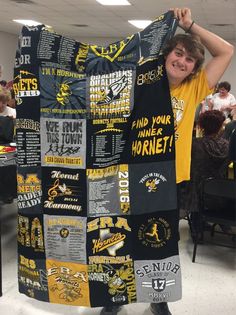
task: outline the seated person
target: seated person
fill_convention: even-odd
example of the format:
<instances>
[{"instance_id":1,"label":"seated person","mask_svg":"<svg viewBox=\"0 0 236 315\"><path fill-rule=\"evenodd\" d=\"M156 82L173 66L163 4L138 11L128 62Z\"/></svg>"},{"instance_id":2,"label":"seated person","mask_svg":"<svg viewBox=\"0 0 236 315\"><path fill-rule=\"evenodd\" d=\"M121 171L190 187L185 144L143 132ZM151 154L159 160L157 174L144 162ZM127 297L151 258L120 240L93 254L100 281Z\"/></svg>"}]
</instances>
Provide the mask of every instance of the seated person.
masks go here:
<instances>
[{"instance_id":1,"label":"seated person","mask_svg":"<svg viewBox=\"0 0 236 315\"><path fill-rule=\"evenodd\" d=\"M5 88L1 86L0 87L0 116L6 116L11 117L15 119L16 117L16 111L15 109L8 106L7 105L10 99L11 99L11 95L9 91Z\"/></svg>"},{"instance_id":2,"label":"seated person","mask_svg":"<svg viewBox=\"0 0 236 315\"><path fill-rule=\"evenodd\" d=\"M214 91L203 100L200 105L201 106L201 110L200 113L202 113L210 109L213 106L210 103L213 97L217 92L218 94L218 84L219 86L218 82L214 88Z\"/></svg>"},{"instance_id":3,"label":"seated person","mask_svg":"<svg viewBox=\"0 0 236 315\"><path fill-rule=\"evenodd\" d=\"M218 86L218 93L215 93L209 103L209 108L211 109L223 111L225 118L227 118L231 110L232 109L233 109L236 104L236 100L234 96L230 93L231 87L230 83L226 81L222 82L220 82Z\"/></svg>"},{"instance_id":4,"label":"seated person","mask_svg":"<svg viewBox=\"0 0 236 315\"><path fill-rule=\"evenodd\" d=\"M235 128L236 130L236 109L233 109L231 112L231 114L232 120L225 125L225 128L223 133L223 137L228 140L229 140L231 135L234 130Z\"/></svg>"},{"instance_id":5,"label":"seated person","mask_svg":"<svg viewBox=\"0 0 236 315\"><path fill-rule=\"evenodd\" d=\"M16 107L16 103L14 91L13 89L8 90L10 91L11 98L10 99L8 102L7 106L8 106L15 109Z\"/></svg>"},{"instance_id":6,"label":"seated person","mask_svg":"<svg viewBox=\"0 0 236 315\"><path fill-rule=\"evenodd\" d=\"M236 127L232 132L229 139L229 159L230 159L233 170L233 178L236 179Z\"/></svg>"},{"instance_id":7,"label":"seated person","mask_svg":"<svg viewBox=\"0 0 236 315\"><path fill-rule=\"evenodd\" d=\"M15 109L8 106L7 105L11 97L10 91L2 87L0 87L0 144L5 144L9 143L13 141L14 133L14 126L16 115L16 111Z\"/></svg>"},{"instance_id":8,"label":"seated person","mask_svg":"<svg viewBox=\"0 0 236 315\"><path fill-rule=\"evenodd\" d=\"M13 141L14 135L14 123L16 116L16 110L12 108L7 106L7 102L8 102L10 98L10 94L8 90L0 86L0 144L6 145ZM0 199L5 203L11 203L16 196L16 165L5 165L0 162Z\"/></svg>"},{"instance_id":9,"label":"seated person","mask_svg":"<svg viewBox=\"0 0 236 315\"><path fill-rule=\"evenodd\" d=\"M211 177L218 178L227 178L229 159L228 155L229 149L229 142L222 137L222 130L225 117L222 111L216 110L206 111L199 116L198 124L202 132L202 138L193 138L191 158L191 180L185 183L183 191L181 208L185 209L189 214L190 212L192 218L197 218L197 214L199 211L199 206L201 183L204 179Z\"/></svg>"}]
</instances>

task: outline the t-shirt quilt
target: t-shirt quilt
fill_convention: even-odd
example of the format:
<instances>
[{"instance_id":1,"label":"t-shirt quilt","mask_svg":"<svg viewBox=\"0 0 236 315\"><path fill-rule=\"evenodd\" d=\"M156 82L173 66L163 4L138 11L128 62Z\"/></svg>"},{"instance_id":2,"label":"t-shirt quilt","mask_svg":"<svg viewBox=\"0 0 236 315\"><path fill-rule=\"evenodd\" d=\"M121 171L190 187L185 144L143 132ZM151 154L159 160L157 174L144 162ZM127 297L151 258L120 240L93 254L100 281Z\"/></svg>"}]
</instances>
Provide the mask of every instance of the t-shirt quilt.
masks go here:
<instances>
[{"instance_id":1,"label":"t-shirt quilt","mask_svg":"<svg viewBox=\"0 0 236 315\"><path fill-rule=\"evenodd\" d=\"M175 301L181 298L181 272L178 248L178 220L176 195L174 126L168 82L164 67L164 61L161 51L164 44L175 33L176 23L170 11L160 16L142 31L105 47L83 43L57 34L43 25L35 27L23 27L17 48L13 88L17 99L17 118L16 122L17 142L18 228L18 279L20 292L38 300L71 305L92 307L121 305L130 303Z\"/></svg>"}]
</instances>

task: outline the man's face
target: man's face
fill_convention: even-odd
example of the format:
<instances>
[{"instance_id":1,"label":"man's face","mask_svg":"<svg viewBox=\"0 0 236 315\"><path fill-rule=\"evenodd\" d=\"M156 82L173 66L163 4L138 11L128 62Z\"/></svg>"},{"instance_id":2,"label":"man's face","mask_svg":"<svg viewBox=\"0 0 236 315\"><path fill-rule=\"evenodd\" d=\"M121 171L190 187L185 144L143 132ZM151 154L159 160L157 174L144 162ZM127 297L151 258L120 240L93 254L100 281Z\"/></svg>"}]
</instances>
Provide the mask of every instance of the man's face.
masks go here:
<instances>
[{"instance_id":1,"label":"man's face","mask_svg":"<svg viewBox=\"0 0 236 315\"><path fill-rule=\"evenodd\" d=\"M186 79L190 74L194 73L194 69L196 62L196 61L186 50L181 44L177 44L177 45L169 55L167 55L165 64L168 78L171 85L178 85L182 83L184 79Z\"/></svg>"},{"instance_id":2,"label":"man's face","mask_svg":"<svg viewBox=\"0 0 236 315\"><path fill-rule=\"evenodd\" d=\"M226 97L228 95L228 91L223 87L219 89L219 93L221 97Z\"/></svg>"}]
</instances>

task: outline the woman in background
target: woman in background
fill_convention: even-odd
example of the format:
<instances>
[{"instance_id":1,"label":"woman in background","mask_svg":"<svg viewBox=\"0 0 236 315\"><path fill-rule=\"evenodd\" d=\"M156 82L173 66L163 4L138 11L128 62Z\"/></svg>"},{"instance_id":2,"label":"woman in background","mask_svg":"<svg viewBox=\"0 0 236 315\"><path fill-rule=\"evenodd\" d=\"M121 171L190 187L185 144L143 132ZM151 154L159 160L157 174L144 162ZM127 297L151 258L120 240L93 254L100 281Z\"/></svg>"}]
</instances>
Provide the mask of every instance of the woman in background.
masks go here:
<instances>
[{"instance_id":1,"label":"woman in background","mask_svg":"<svg viewBox=\"0 0 236 315\"><path fill-rule=\"evenodd\" d=\"M192 143L191 164L191 180L187 182L183 191L181 208L186 210L191 216L193 223L193 228L198 216L201 187L201 184L203 180L210 177L217 178L226 178L227 176L229 160L229 142L222 137L222 131L225 118L223 113L218 110L213 110L211 111L207 111L199 115L198 124L201 130L203 136L200 138L194 138Z\"/></svg>"},{"instance_id":2,"label":"woman in background","mask_svg":"<svg viewBox=\"0 0 236 315\"><path fill-rule=\"evenodd\" d=\"M223 112L225 116L225 118L227 118L232 108L233 109L235 105L236 107L236 101L235 96L228 92L231 90L231 86L229 82L225 81L224 82L220 82L218 86L218 93L215 93L212 98L209 102L209 109L219 110Z\"/></svg>"}]
</instances>

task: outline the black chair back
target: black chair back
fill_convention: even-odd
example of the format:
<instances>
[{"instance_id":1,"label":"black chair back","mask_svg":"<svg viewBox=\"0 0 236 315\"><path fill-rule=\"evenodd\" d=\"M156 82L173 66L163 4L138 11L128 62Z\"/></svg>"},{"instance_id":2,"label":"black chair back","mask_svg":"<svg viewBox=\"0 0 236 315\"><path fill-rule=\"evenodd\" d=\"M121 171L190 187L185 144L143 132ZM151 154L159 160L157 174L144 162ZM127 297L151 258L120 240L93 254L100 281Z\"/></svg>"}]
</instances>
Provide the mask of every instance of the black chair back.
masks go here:
<instances>
[{"instance_id":1,"label":"black chair back","mask_svg":"<svg viewBox=\"0 0 236 315\"><path fill-rule=\"evenodd\" d=\"M209 229L208 223L212 223L211 231L211 235L214 236L214 233L228 234L232 236L229 240L230 244L223 244L215 243L213 244L229 247L235 247L235 241L234 243L235 234L227 232L221 231L215 231L216 224L225 227L227 227L229 231L231 227L236 227L236 180L232 179L221 179L210 178L203 180L202 185L200 202L199 223L198 223L196 236L194 240L194 247L192 261L195 262L197 248L199 241L204 242L204 232Z\"/></svg>"}]
</instances>

